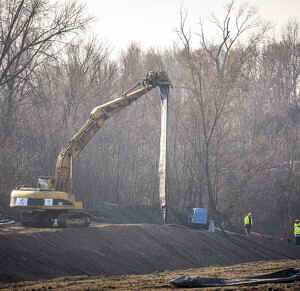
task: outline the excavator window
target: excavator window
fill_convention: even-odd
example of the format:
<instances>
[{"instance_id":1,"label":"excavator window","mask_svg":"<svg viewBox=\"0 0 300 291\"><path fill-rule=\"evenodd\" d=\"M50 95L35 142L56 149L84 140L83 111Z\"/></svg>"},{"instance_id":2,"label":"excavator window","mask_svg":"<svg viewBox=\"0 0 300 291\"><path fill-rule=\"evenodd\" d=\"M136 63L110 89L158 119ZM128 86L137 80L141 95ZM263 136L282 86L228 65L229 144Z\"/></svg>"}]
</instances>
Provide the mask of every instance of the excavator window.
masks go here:
<instances>
[{"instance_id":1,"label":"excavator window","mask_svg":"<svg viewBox=\"0 0 300 291\"><path fill-rule=\"evenodd\" d=\"M48 181L48 179L44 178L40 178L39 177L38 182L37 188L42 189L47 189Z\"/></svg>"}]
</instances>

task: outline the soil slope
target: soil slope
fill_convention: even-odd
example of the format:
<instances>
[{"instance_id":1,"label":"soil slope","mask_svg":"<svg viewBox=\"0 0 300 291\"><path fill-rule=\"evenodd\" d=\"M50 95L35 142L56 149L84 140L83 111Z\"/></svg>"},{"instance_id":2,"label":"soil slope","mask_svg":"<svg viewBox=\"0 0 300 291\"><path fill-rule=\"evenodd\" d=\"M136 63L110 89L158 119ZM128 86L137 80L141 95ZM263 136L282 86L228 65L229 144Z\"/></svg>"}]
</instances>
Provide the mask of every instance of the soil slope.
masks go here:
<instances>
[{"instance_id":1,"label":"soil slope","mask_svg":"<svg viewBox=\"0 0 300 291\"><path fill-rule=\"evenodd\" d=\"M113 224L94 223L88 228L75 228L65 229L53 228L41 229L22 227L17 224L0 227L0 246L1 250L0 267L0 282L6 283L24 281L33 281L60 277L89 275L87 276L103 275L110 276L136 274L148 274L158 271L188 269L219 265L224 266L256 261L275 260L300 259L300 250L299 246L285 242L241 235L224 235L224 233L193 230L175 225L143 224Z\"/></svg>"}]
</instances>

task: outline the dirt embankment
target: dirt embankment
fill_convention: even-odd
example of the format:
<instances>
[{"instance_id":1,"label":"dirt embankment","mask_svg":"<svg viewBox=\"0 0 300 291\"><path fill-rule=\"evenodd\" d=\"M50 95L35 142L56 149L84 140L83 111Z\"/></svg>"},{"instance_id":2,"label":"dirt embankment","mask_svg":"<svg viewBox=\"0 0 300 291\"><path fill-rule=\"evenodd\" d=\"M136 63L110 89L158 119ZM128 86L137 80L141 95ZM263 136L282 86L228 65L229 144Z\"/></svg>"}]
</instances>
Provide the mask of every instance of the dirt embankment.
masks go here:
<instances>
[{"instance_id":1,"label":"dirt embankment","mask_svg":"<svg viewBox=\"0 0 300 291\"><path fill-rule=\"evenodd\" d=\"M197 231L173 225L143 224L106 224L94 223L88 228L80 228L60 229L56 228L40 229L22 227L18 225L2 226L0 230L1 265L0 272L0 282L14 282L56 278L58 277L88 275L88 276L103 275L112 276L128 274L148 274L158 271L198 268L215 265L224 266L254 261L273 260L300 259L300 251L299 246L276 240L269 240L262 238L248 237L241 235L225 235L220 232Z\"/></svg>"},{"instance_id":2,"label":"dirt embankment","mask_svg":"<svg viewBox=\"0 0 300 291\"><path fill-rule=\"evenodd\" d=\"M283 241L240 235L226 235L221 232L213 232L193 230L177 225L163 225L159 214L151 207L106 204L91 212L93 221L89 228L71 228L67 229L51 228L42 229L23 227L18 223L11 225L0 225L0 289L28 290L45 288L59 290L102 290L114 288L129 290L172 288L168 281L178 276L185 274L193 276L212 276L228 278L251 276L270 272L289 267L295 267L300 268L300 247ZM288 284L286 288L299 288L299 283Z\"/></svg>"}]
</instances>

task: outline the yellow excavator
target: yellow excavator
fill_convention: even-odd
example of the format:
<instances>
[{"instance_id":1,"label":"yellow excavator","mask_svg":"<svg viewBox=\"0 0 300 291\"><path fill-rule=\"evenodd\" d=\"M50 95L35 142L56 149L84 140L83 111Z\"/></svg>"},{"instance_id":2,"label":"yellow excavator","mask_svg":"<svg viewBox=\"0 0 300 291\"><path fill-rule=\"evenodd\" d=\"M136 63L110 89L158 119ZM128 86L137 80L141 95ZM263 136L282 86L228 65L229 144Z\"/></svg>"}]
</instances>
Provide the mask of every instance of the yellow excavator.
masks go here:
<instances>
[{"instance_id":1,"label":"yellow excavator","mask_svg":"<svg viewBox=\"0 0 300 291\"><path fill-rule=\"evenodd\" d=\"M124 108L154 88L158 86L162 89L165 86L172 86L169 78L166 72L162 71L149 71L146 78L142 79L116 99L100 106L94 108L90 113L90 117L84 125L67 144L63 148L58 155L55 171L55 176L44 176L38 178L37 188L32 188L24 186L17 190L13 190L11 194L10 207L17 207L23 209L29 208L33 210L29 212L23 213L21 217L21 225L33 227L49 227L56 224L59 227L80 227L89 226L91 220L89 214L79 211L83 209L83 203L75 200L75 196L72 190L72 165L74 160L103 124L108 118Z\"/></svg>"}]
</instances>

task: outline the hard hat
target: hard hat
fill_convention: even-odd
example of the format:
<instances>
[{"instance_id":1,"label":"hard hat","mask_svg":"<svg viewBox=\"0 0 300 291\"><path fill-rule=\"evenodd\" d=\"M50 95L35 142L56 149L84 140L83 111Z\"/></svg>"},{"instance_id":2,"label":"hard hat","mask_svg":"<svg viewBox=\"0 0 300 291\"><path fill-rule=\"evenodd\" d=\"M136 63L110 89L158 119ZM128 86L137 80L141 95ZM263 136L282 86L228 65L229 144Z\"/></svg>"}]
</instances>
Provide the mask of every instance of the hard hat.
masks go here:
<instances>
[{"instance_id":1,"label":"hard hat","mask_svg":"<svg viewBox=\"0 0 300 291\"><path fill-rule=\"evenodd\" d=\"M251 216L251 213L247 214L250 216Z\"/></svg>"},{"instance_id":2,"label":"hard hat","mask_svg":"<svg viewBox=\"0 0 300 291\"><path fill-rule=\"evenodd\" d=\"M296 218L295 222L299 222L298 218L297 220Z\"/></svg>"}]
</instances>

